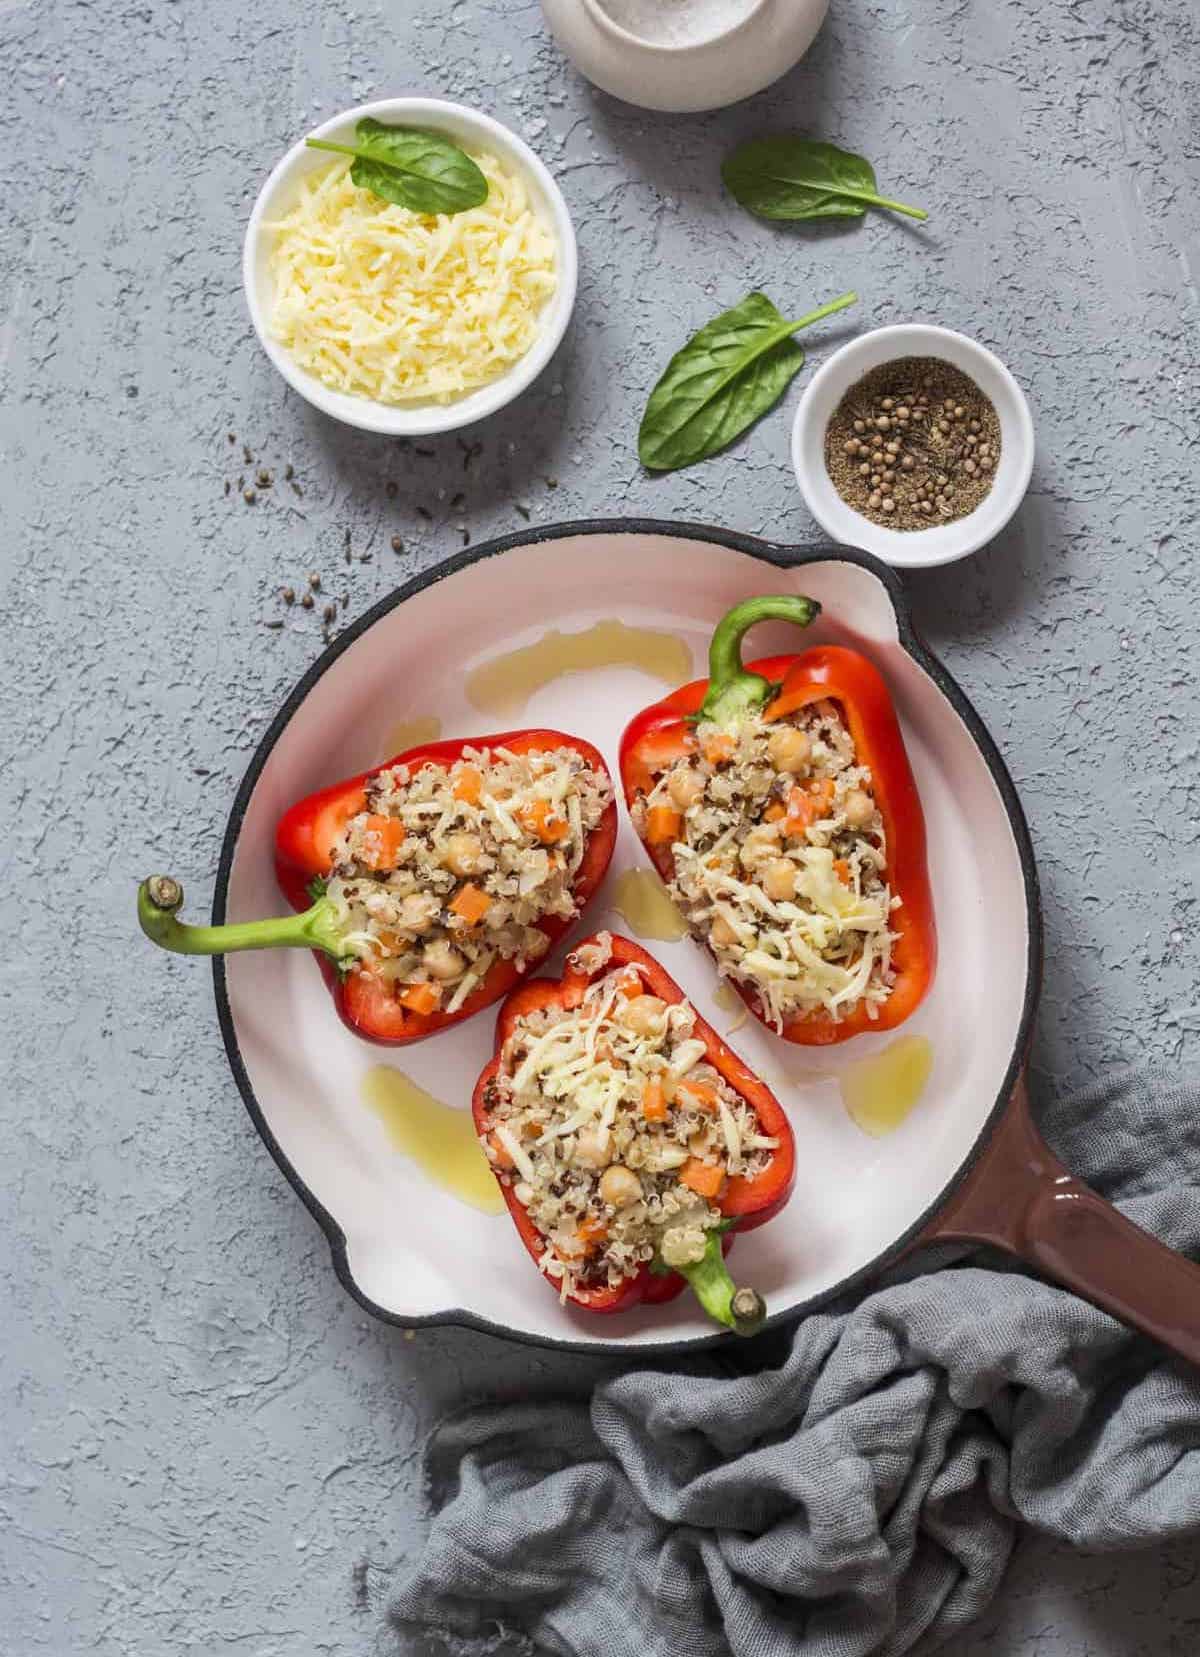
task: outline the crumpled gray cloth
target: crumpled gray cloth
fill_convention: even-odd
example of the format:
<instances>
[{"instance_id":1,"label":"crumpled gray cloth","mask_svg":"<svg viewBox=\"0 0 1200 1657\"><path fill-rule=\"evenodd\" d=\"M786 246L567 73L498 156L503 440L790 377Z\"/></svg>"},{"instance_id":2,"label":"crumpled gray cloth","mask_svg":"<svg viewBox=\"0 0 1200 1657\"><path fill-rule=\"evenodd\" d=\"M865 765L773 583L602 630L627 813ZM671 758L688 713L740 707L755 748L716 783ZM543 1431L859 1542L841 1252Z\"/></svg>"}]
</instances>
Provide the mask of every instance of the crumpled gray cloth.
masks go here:
<instances>
[{"instance_id":1,"label":"crumpled gray cloth","mask_svg":"<svg viewBox=\"0 0 1200 1657\"><path fill-rule=\"evenodd\" d=\"M427 1464L436 1511L425 1551L388 1609L395 1650L412 1651L418 1630L484 1641L500 1627L523 1632L548 1651L589 1657L886 1657L936 1645L982 1613L1005 1572L1018 1520L1089 1548L1125 1548L1165 1539L1200 1525L1200 1376L1080 1300L987 1256L941 1253L941 1267L917 1276L917 1264L785 1332L707 1359L654 1361L599 1381L589 1402L529 1401L474 1410L447 1420L432 1437ZM1148 1230L1194 1256L1200 1248L1200 1074L1185 1081L1145 1071L1093 1088L1053 1107L1051 1139L1062 1157Z\"/></svg>"}]
</instances>

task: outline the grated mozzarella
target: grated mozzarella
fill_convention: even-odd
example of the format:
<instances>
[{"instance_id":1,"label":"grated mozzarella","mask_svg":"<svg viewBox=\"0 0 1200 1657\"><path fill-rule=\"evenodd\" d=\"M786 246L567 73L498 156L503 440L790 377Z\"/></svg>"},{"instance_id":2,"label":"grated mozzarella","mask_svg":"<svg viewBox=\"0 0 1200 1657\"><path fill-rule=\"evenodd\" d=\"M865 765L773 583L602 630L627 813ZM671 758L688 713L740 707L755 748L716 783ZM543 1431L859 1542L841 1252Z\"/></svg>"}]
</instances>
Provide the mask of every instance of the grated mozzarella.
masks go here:
<instances>
[{"instance_id":1,"label":"grated mozzarella","mask_svg":"<svg viewBox=\"0 0 1200 1657\"><path fill-rule=\"evenodd\" d=\"M270 331L307 370L338 391L390 404L419 399L446 403L498 378L529 350L539 333L542 312L557 287L557 246L553 232L537 215L523 178L486 153L471 152L489 182L488 199L478 207L453 215L423 215L386 201L352 184L348 161L339 161L305 178L299 199L286 215L265 227L275 235L269 262L274 287Z\"/></svg>"}]
</instances>

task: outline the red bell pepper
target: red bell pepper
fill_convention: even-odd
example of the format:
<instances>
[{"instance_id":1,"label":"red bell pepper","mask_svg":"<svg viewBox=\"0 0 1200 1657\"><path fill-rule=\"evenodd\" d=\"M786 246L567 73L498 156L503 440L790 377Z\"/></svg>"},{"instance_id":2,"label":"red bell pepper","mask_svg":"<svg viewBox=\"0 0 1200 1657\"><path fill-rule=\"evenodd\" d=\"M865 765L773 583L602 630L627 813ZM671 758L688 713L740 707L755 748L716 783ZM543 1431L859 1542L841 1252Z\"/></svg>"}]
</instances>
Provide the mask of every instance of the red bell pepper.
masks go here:
<instances>
[{"instance_id":1,"label":"red bell pepper","mask_svg":"<svg viewBox=\"0 0 1200 1657\"><path fill-rule=\"evenodd\" d=\"M707 1060L753 1111L764 1133L779 1140L768 1167L755 1178L731 1177L716 1203L727 1224L710 1234L704 1258L695 1265L672 1271L656 1262L644 1265L618 1286L577 1290L568 1298L589 1312L616 1313L642 1302L659 1303L674 1298L689 1284L709 1316L740 1334L754 1334L765 1318L765 1303L755 1290L735 1287L723 1259L735 1231L748 1231L774 1217L788 1200L794 1180L794 1141L788 1118L776 1097L707 1023L697 1017L692 1036L705 1044ZM480 1076L473 1095L473 1114L478 1133L485 1139L493 1128L490 1085L501 1067L503 1049L523 1017L544 1008L578 1006L591 982L622 966L636 969L647 992L672 1005L686 1000L681 989L648 953L624 937L602 934L585 939L568 958L562 979L534 978L515 988L502 1005L497 1020L495 1055ZM524 1246L537 1262L547 1246L505 1172L494 1167L506 1203ZM581 966L578 951L609 939L612 949L604 963L591 972Z\"/></svg>"},{"instance_id":2,"label":"red bell pepper","mask_svg":"<svg viewBox=\"0 0 1200 1657\"><path fill-rule=\"evenodd\" d=\"M936 966L936 933L927 863L924 817L894 708L881 674L863 654L847 648L823 644L799 654L761 659L743 667L741 643L747 630L761 620L780 619L808 626L821 607L806 597L752 598L733 608L715 628L710 649L710 678L690 683L637 715L625 731L620 748L620 771L628 805L652 788L657 773L696 747L695 725L701 720L735 722L739 714L758 713L769 722L814 702L830 700L841 709L860 763L870 768L874 798L882 817L887 849L887 880L902 904L892 915L894 984L872 1018L863 999L840 1021L823 1012L802 1015L783 1025L782 1038L801 1045L830 1045L862 1033L890 1030L908 1018L927 994ZM646 850L665 882L671 879L675 867L670 841L646 838ZM734 988L759 1020L763 1017L753 989L731 979Z\"/></svg>"},{"instance_id":3,"label":"red bell pepper","mask_svg":"<svg viewBox=\"0 0 1200 1657\"><path fill-rule=\"evenodd\" d=\"M392 986L371 970L371 963L347 951L340 925L323 890L337 839L350 819L367 809L366 784L381 771L402 764L414 770L427 763L449 768L467 749L505 747L518 754L566 747L576 750L591 768L608 776L600 751L586 741L546 728L441 742L406 751L383 765L303 798L284 813L276 832L276 874L283 892L298 915L222 926L190 926L175 918L184 898L181 885L170 877L156 876L142 882L138 896L139 919L146 934L163 948L183 954L214 954L274 947L313 948L343 1021L359 1036L389 1045L409 1043L458 1023L504 996L522 976L514 960L498 957L474 991L454 1014L400 1005ZM604 878L616 839L616 802L610 802L596 828L589 834L573 888L577 909L575 917L547 916L537 924L551 945L566 933Z\"/></svg>"}]
</instances>

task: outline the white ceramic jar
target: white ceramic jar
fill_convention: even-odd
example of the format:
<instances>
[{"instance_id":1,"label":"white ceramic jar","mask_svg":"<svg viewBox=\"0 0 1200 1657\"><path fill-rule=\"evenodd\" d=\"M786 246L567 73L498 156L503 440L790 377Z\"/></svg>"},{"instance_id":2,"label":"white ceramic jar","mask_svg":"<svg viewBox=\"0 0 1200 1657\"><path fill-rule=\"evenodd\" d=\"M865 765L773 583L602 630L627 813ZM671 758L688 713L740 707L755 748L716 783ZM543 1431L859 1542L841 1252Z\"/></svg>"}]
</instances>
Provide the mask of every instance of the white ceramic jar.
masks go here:
<instances>
[{"instance_id":1,"label":"white ceramic jar","mask_svg":"<svg viewBox=\"0 0 1200 1657\"><path fill-rule=\"evenodd\" d=\"M602 0L540 0L550 32L579 71L599 87L622 100L649 109L672 112L693 112L723 107L758 92L790 70L808 50L825 17L829 0L750 0L750 8L720 31L694 43L679 43L640 37L616 21Z\"/></svg>"}]
</instances>

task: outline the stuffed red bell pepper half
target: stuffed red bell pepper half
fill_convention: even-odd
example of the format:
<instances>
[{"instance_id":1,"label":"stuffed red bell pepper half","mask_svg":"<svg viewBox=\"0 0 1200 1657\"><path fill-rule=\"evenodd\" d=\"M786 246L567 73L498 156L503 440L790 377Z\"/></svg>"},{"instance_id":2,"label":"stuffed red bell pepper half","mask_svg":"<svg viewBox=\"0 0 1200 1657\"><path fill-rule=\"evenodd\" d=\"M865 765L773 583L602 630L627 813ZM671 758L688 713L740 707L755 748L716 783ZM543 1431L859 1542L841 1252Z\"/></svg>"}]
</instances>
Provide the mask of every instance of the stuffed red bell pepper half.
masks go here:
<instances>
[{"instance_id":1,"label":"stuffed red bell pepper half","mask_svg":"<svg viewBox=\"0 0 1200 1657\"><path fill-rule=\"evenodd\" d=\"M711 1318L740 1334L755 1333L766 1313L761 1296L751 1288L735 1288L723 1256L734 1235L770 1220L786 1202L794 1179L794 1145L786 1115L771 1092L698 1015L663 968L640 947L618 936L600 932L572 950L562 979L535 978L512 990L498 1016L496 1053L476 1085L473 1107L477 1130L524 1246L563 1300L598 1314L671 1299L688 1283Z\"/></svg>"},{"instance_id":2,"label":"stuffed red bell pepper half","mask_svg":"<svg viewBox=\"0 0 1200 1657\"><path fill-rule=\"evenodd\" d=\"M142 883L137 900L142 929L159 946L187 955L282 947L315 949L341 1015L355 1033L388 1045L414 1041L460 1021L497 1000L569 929L604 878L617 833L612 781L599 751L586 741L552 730L535 729L427 745L299 801L280 819L275 840L278 882L297 915L223 926L191 926L177 920L183 897L178 881L159 875Z\"/></svg>"},{"instance_id":3,"label":"stuffed red bell pepper half","mask_svg":"<svg viewBox=\"0 0 1200 1657\"><path fill-rule=\"evenodd\" d=\"M757 622L776 618L806 626L821 607L805 597L766 596L741 602L722 619L711 638L709 678L688 685L636 716L622 738L620 761L624 790L635 828L690 928L710 949L720 969L757 1017L790 1042L811 1045L837 1043L862 1032L890 1030L909 1017L928 991L936 964L936 939L923 814L892 701L878 669L860 652L828 644L742 666L742 636Z\"/></svg>"}]
</instances>

